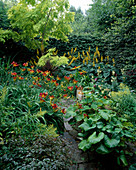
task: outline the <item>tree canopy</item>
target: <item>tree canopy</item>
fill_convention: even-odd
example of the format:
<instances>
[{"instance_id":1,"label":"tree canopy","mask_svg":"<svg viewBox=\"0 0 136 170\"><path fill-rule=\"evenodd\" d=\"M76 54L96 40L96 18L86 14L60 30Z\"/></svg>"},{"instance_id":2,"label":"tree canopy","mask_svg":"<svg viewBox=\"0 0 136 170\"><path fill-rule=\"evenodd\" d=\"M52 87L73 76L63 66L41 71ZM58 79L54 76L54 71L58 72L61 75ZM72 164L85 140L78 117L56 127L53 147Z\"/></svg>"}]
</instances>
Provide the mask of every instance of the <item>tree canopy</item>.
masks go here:
<instances>
[{"instance_id":1,"label":"tree canopy","mask_svg":"<svg viewBox=\"0 0 136 170\"><path fill-rule=\"evenodd\" d=\"M33 49L38 48L43 50L46 44L46 41L51 37L65 41L69 40L68 39L67 36L72 30L69 24L69 23L73 21L75 15L71 12L69 12L69 4L68 0L37 0L39 1L33 0L20 0L19 3L11 8L8 12L8 18L9 18L12 30L6 30L7 32L1 29L1 35L3 35L3 37L8 39L10 36L16 41L23 41L26 47Z\"/></svg>"}]
</instances>

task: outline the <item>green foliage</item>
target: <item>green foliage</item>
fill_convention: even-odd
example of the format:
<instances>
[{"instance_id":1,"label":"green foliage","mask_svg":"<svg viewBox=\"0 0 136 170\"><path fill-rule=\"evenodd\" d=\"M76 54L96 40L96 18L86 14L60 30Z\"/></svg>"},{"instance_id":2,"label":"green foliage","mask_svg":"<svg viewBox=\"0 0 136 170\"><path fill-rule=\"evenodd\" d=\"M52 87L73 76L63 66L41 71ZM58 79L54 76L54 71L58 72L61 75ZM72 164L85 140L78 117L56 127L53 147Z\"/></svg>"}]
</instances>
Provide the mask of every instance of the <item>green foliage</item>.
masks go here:
<instances>
[{"instance_id":1,"label":"green foliage","mask_svg":"<svg viewBox=\"0 0 136 170\"><path fill-rule=\"evenodd\" d=\"M54 51L57 49L53 48L55 49L51 48L53 49L49 49L46 55L44 55L40 58L38 62L38 66L41 66L39 67L43 66L48 70L53 70L62 65L64 65L68 64L68 58L64 56L59 57L57 54L58 53ZM47 65L50 65L51 68L47 68L50 67Z\"/></svg>"},{"instance_id":2,"label":"green foliage","mask_svg":"<svg viewBox=\"0 0 136 170\"><path fill-rule=\"evenodd\" d=\"M55 1L38 1L38 4L37 1L20 1L17 5L12 7L8 12L8 16L10 20L10 23L14 31L17 35L12 37L15 41L23 41L27 47L32 48L40 48L43 56L44 51L44 48L46 44L46 41L51 37L58 39L61 39L65 41L67 40L67 34L72 31L69 22L72 22L73 18L73 13L69 12L68 11L68 1L62 1L59 0ZM28 4L30 3L31 4L33 8L30 8ZM20 30L17 32L14 30L16 29Z\"/></svg>"},{"instance_id":3,"label":"green foliage","mask_svg":"<svg viewBox=\"0 0 136 170\"><path fill-rule=\"evenodd\" d=\"M136 122L136 100L132 94L131 93L128 87L123 84L120 84L118 92L111 92L111 96L114 102L114 104L113 104L116 110L121 116L126 118L132 122L134 125Z\"/></svg>"},{"instance_id":4,"label":"green foliage","mask_svg":"<svg viewBox=\"0 0 136 170\"><path fill-rule=\"evenodd\" d=\"M69 152L69 149L66 142L59 137L57 137L53 132L52 134L53 128L48 127L51 130L46 129L48 132L44 135L33 136L33 138L30 138L26 140L25 139L20 137L16 138L12 137L5 145L0 146L1 151L0 154L0 165L2 169L53 169L69 169L71 162L70 160L71 156Z\"/></svg>"},{"instance_id":5,"label":"green foliage","mask_svg":"<svg viewBox=\"0 0 136 170\"><path fill-rule=\"evenodd\" d=\"M126 65L123 70L124 72L124 73L125 81L124 79L125 84L126 84L131 87L135 89L136 87L136 64L134 65Z\"/></svg>"},{"instance_id":6,"label":"green foliage","mask_svg":"<svg viewBox=\"0 0 136 170\"><path fill-rule=\"evenodd\" d=\"M3 1L0 1L0 28L5 29L9 28L9 22L7 14L7 8L6 4L3 3Z\"/></svg>"},{"instance_id":7,"label":"green foliage","mask_svg":"<svg viewBox=\"0 0 136 170\"><path fill-rule=\"evenodd\" d=\"M81 8L79 8L76 10L74 6L71 6L69 10L71 11L69 12L74 12L75 14L74 18L74 22L71 23L71 26L73 30L71 34L74 35L79 35L77 36L82 35L86 33L86 28L87 30L86 26L87 26L86 22L86 18L81 10Z\"/></svg>"},{"instance_id":8,"label":"green foliage","mask_svg":"<svg viewBox=\"0 0 136 170\"><path fill-rule=\"evenodd\" d=\"M80 122L79 128L81 128L81 132L78 134L81 140L79 144L79 148L85 151L89 150L94 151L100 154L107 154L112 153L116 156L117 156L124 166L128 166L125 155L127 147L126 141L131 142L129 141L133 141L135 137L133 133L133 128L132 130L133 125L125 119L121 117L118 116L116 112L112 111L112 109L110 106L112 102L113 101L106 98L108 97L104 96L104 98L103 98L99 96L99 92L90 84L90 85L85 87L83 91L84 95L84 99L79 103L72 108L72 107L67 110L68 113L67 116L73 116L79 122Z\"/></svg>"}]
</instances>

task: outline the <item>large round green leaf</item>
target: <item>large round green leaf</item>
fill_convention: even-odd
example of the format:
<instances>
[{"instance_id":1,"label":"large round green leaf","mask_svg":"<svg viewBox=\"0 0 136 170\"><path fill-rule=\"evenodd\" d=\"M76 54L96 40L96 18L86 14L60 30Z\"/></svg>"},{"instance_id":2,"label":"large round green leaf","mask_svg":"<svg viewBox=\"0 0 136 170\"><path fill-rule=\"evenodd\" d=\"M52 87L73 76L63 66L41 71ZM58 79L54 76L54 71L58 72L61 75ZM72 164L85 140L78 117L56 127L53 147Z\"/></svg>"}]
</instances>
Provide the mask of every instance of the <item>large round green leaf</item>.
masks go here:
<instances>
[{"instance_id":1,"label":"large round green leaf","mask_svg":"<svg viewBox=\"0 0 136 170\"><path fill-rule=\"evenodd\" d=\"M111 139L106 135L105 134L104 140L105 144L108 148L112 148L118 146L118 145L120 142L120 138L119 137L113 138L115 139Z\"/></svg>"},{"instance_id":2,"label":"large round green leaf","mask_svg":"<svg viewBox=\"0 0 136 170\"><path fill-rule=\"evenodd\" d=\"M88 141L90 144L95 144L101 141L104 137L105 136L103 132L100 132L97 137L96 132L93 133L93 134L89 136Z\"/></svg>"},{"instance_id":3,"label":"large round green leaf","mask_svg":"<svg viewBox=\"0 0 136 170\"><path fill-rule=\"evenodd\" d=\"M97 148L96 152L102 154L107 154L111 152L111 150L110 150L105 146L102 144Z\"/></svg>"}]
</instances>

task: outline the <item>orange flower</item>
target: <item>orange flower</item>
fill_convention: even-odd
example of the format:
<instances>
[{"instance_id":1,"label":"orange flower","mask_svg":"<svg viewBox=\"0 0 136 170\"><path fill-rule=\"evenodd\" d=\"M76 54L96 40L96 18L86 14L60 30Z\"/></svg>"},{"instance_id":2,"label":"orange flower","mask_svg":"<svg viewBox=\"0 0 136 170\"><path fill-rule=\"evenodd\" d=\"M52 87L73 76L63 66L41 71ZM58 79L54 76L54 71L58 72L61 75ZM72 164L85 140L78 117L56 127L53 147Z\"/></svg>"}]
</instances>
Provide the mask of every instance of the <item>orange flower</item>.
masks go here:
<instances>
[{"instance_id":1,"label":"orange flower","mask_svg":"<svg viewBox=\"0 0 136 170\"><path fill-rule=\"evenodd\" d=\"M69 94L64 94L63 96L65 99L68 95Z\"/></svg>"},{"instance_id":2,"label":"orange flower","mask_svg":"<svg viewBox=\"0 0 136 170\"><path fill-rule=\"evenodd\" d=\"M54 96L52 95L53 96L49 96L49 98L50 100L54 99Z\"/></svg>"},{"instance_id":3,"label":"orange flower","mask_svg":"<svg viewBox=\"0 0 136 170\"><path fill-rule=\"evenodd\" d=\"M64 114L66 114L66 109L64 108L60 111Z\"/></svg>"},{"instance_id":4,"label":"orange flower","mask_svg":"<svg viewBox=\"0 0 136 170\"><path fill-rule=\"evenodd\" d=\"M45 71L46 74L49 75L50 71L46 70L48 71Z\"/></svg>"},{"instance_id":5,"label":"orange flower","mask_svg":"<svg viewBox=\"0 0 136 170\"><path fill-rule=\"evenodd\" d=\"M24 78L20 76L19 75L19 80L23 80Z\"/></svg>"},{"instance_id":6,"label":"orange flower","mask_svg":"<svg viewBox=\"0 0 136 170\"><path fill-rule=\"evenodd\" d=\"M52 79L52 82L55 83L57 83L55 82L57 81Z\"/></svg>"},{"instance_id":7,"label":"orange flower","mask_svg":"<svg viewBox=\"0 0 136 170\"><path fill-rule=\"evenodd\" d=\"M13 80L16 81L17 77L13 77Z\"/></svg>"},{"instance_id":8,"label":"orange flower","mask_svg":"<svg viewBox=\"0 0 136 170\"><path fill-rule=\"evenodd\" d=\"M44 71L42 74L43 76L47 76L47 75Z\"/></svg>"},{"instance_id":9,"label":"orange flower","mask_svg":"<svg viewBox=\"0 0 136 170\"><path fill-rule=\"evenodd\" d=\"M65 80L68 80L69 82L70 78L71 77L64 76Z\"/></svg>"},{"instance_id":10,"label":"orange flower","mask_svg":"<svg viewBox=\"0 0 136 170\"><path fill-rule=\"evenodd\" d=\"M33 80L33 83L32 81L33 85L37 85L36 84Z\"/></svg>"},{"instance_id":11,"label":"orange flower","mask_svg":"<svg viewBox=\"0 0 136 170\"><path fill-rule=\"evenodd\" d=\"M34 70L30 70L30 73L33 74L34 72Z\"/></svg>"},{"instance_id":12,"label":"orange flower","mask_svg":"<svg viewBox=\"0 0 136 170\"><path fill-rule=\"evenodd\" d=\"M37 69L36 71L37 73L41 73L41 70Z\"/></svg>"},{"instance_id":13,"label":"orange flower","mask_svg":"<svg viewBox=\"0 0 136 170\"><path fill-rule=\"evenodd\" d=\"M87 117L89 116L87 114L83 114L85 119Z\"/></svg>"},{"instance_id":14,"label":"orange flower","mask_svg":"<svg viewBox=\"0 0 136 170\"><path fill-rule=\"evenodd\" d=\"M23 63L23 66L28 66L28 65L27 61L26 63Z\"/></svg>"},{"instance_id":15,"label":"orange flower","mask_svg":"<svg viewBox=\"0 0 136 170\"><path fill-rule=\"evenodd\" d=\"M41 103L42 102L44 102L46 101L42 98L40 98Z\"/></svg>"},{"instance_id":16,"label":"orange flower","mask_svg":"<svg viewBox=\"0 0 136 170\"><path fill-rule=\"evenodd\" d=\"M16 72L12 72L14 73L11 73L11 75L15 75L14 76L18 74Z\"/></svg>"},{"instance_id":17,"label":"orange flower","mask_svg":"<svg viewBox=\"0 0 136 170\"><path fill-rule=\"evenodd\" d=\"M42 87L42 85L38 84L36 84L40 87Z\"/></svg>"},{"instance_id":18,"label":"orange flower","mask_svg":"<svg viewBox=\"0 0 136 170\"><path fill-rule=\"evenodd\" d=\"M76 84L78 82L78 80L77 82L74 78L73 83Z\"/></svg>"},{"instance_id":19,"label":"orange flower","mask_svg":"<svg viewBox=\"0 0 136 170\"><path fill-rule=\"evenodd\" d=\"M31 67L33 70L34 66L33 65L29 67Z\"/></svg>"},{"instance_id":20,"label":"orange flower","mask_svg":"<svg viewBox=\"0 0 136 170\"><path fill-rule=\"evenodd\" d=\"M57 105L53 103L52 105L51 105L53 109L55 109L59 107Z\"/></svg>"},{"instance_id":21,"label":"orange flower","mask_svg":"<svg viewBox=\"0 0 136 170\"><path fill-rule=\"evenodd\" d=\"M27 69L24 68L22 69L21 70L21 71L25 71Z\"/></svg>"},{"instance_id":22,"label":"orange flower","mask_svg":"<svg viewBox=\"0 0 136 170\"><path fill-rule=\"evenodd\" d=\"M11 64L14 66L12 67L16 67L20 65L18 64L16 64L18 63L13 61Z\"/></svg>"},{"instance_id":23,"label":"orange flower","mask_svg":"<svg viewBox=\"0 0 136 170\"><path fill-rule=\"evenodd\" d=\"M73 86L68 86L68 88L71 92L73 90Z\"/></svg>"},{"instance_id":24,"label":"orange flower","mask_svg":"<svg viewBox=\"0 0 136 170\"><path fill-rule=\"evenodd\" d=\"M60 76L59 78L57 74L57 80L61 80Z\"/></svg>"},{"instance_id":25,"label":"orange flower","mask_svg":"<svg viewBox=\"0 0 136 170\"><path fill-rule=\"evenodd\" d=\"M102 98L107 99L107 96L105 96Z\"/></svg>"},{"instance_id":26,"label":"orange flower","mask_svg":"<svg viewBox=\"0 0 136 170\"><path fill-rule=\"evenodd\" d=\"M55 83L55 86L58 86L59 84L60 83Z\"/></svg>"},{"instance_id":27,"label":"orange flower","mask_svg":"<svg viewBox=\"0 0 136 170\"><path fill-rule=\"evenodd\" d=\"M39 97L43 98L47 98L46 97L48 94L48 92L44 93L46 92L42 93L40 93Z\"/></svg>"},{"instance_id":28,"label":"orange flower","mask_svg":"<svg viewBox=\"0 0 136 170\"><path fill-rule=\"evenodd\" d=\"M45 80L50 81L50 78L48 78Z\"/></svg>"}]
</instances>

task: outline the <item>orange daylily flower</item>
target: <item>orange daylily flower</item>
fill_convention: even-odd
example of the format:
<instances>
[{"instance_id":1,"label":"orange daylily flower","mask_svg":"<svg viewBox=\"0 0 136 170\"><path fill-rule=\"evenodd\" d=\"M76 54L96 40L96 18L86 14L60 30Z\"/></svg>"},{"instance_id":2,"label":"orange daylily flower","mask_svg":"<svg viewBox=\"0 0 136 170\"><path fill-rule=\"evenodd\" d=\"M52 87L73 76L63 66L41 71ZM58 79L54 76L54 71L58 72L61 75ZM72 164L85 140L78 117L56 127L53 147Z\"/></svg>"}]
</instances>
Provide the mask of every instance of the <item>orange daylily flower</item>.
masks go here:
<instances>
[{"instance_id":1,"label":"orange daylily flower","mask_svg":"<svg viewBox=\"0 0 136 170\"><path fill-rule=\"evenodd\" d=\"M73 83L76 84L78 82L78 80L77 82L74 78Z\"/></svg>"},{"instance_id":2,"label":"orange daylily flower","mask_svg":"<svg viewBox=\"0 0 136 170\"><path fill-rule=\"evenodd\" d=\"M11 64L14 66L12 67L16 67L20 65L18 64L16 64L18 63L13 61Z\"/></svg>"},{"instance_id":3,"label":"orange daylily flower","mask_svg":"<svg viewBox=\"0 0 136 170\"><path fill-rule=\"evenodd\" d=\"M28 66L28 65L27 61L26 63L23 63L23 66Z\"/></svg>"},{"instance_id":4,"label":"orange daylily flower","mask_svg":"<svg viewBox=\"0 0 136 170\"><path fill-rule=\"evenodd\" d=\"M73 90L73 86L68 86L68 88L71 92Z\"/></svg>"},{"instance_id":5,"label":"orange daylily flower","mask_svg":"<svg viewBox=\"0 0 136 170\"><path fill-rule=\"evenodd\" d=\"M69 82L70 78L71 77L64 76L65 80L68 80Z\"/></svg>"},{"instance_id":6,"label":"orange daylily flower","mask_svg":"<svg viewBox=\"0 0 136 170\"><path fill-rule=\"evenodd\" d=\"M57 105L53 103L52 105L51 105L53 109L55 109L59 107Z\"/></svg>"},{"instance_id":7,"label":"orange daylily flower","mask_svg":"<svg viewBox=\"0 0 136 170\"><path fill-rule=\"evenodd\" d=\"M15 75L14 76L18 74L16 72L12 72L14 73L11 73L11 75Z\"/></svg>"},{"instance_id":8,"label":"orange daylily flower","mask_svg":"<svg viewBox=\"0 0 136 170\"><path fill-rule=\"evenodd\" d=\"M64 114L66 114L66 109L64 108L60 111Z\"/></svg>"},{"instance_id":9,"label":"orange daylily flower","mask_svg":"<svg viewBox=\"0 0 136 170\"><path fill-rule=\"evenodd\" d=\"M52 95L53 96L49 96L49 98L50 100L54 99L54 96Z\"/></svg>"},{"instance_id":10,"label":"orange daylily flower","mask_svg":"<svg viewBox=\"0 0 136 170\"><path fill-rule=\"evenodd\" d=\"M46 97L48 94L48 92L45 93L45 92L41 93L40 93L39 97L43 98L47 98Z\"/></svg>"},{"instance_id":11,"label":"orange daylily flower","mask_svg":"<svg viewBox=\"0 0 136 170\"><path fill-rule=\"evenodd\" d=\"M63 96L65 99L68 95L69 94L64 94Z\"/></svg>"}]
</instances>

